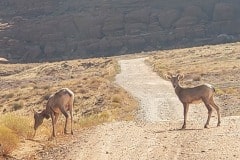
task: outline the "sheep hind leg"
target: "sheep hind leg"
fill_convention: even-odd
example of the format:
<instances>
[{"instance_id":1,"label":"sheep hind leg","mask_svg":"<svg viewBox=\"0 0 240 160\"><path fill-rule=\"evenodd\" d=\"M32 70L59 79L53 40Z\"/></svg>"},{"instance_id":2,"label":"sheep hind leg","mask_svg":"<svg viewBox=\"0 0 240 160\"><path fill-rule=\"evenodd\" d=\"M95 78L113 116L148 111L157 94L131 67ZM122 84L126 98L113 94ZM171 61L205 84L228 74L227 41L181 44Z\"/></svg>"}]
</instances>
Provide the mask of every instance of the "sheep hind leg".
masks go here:
<instances>
[{"instance_id":1,"label":"sheep hind leg","mask_svg":"<svg viewBox=\"0 0 240 160\"><path fill-rule=\"evenodd\" d=\"M51 113L52 127L52 136L48 139L51 140L55 137L56 137L55 128L55 118L53 113Z\"/></svg>"},{"instance_id":2,"label":"sheep hind leg","mask_svg":"<svg viewBox=\"0 0 240 160\"><path fill-rule=\"evenodd\" d=\"M71 133L73 136L73 115L72 110L70 110L70 114L71 122Z\"/></svg>"},{"instance_id":3,"label":"sheep hind leg","mask_svg":"<svg viewBox=\"0 0 240 160\"><path fill-rule=\"evenodd\" d=\"M67 112L65 111L64 107L61 107L60 109L62 113L65 117L66 119L64 129L64 134L67 134L67 127L69 116Z\"/></svg>"},{"instance_id":4,"label":"sheep hind leg","mask_svg":"<svg viewBox=\"0 0 240 160\"><path fill-rule=\"evenodd\" d=\"M212 112L212 108L209 104L205 104L208 110L208 117L205 125L204 128L209 128L209 124Z\"/></svg>"},{"instance_id":5,"label":"sheep hind leg","mask_svg":"<svg viewBox=\"0 0 240 160\"><path fill-rule=\"evenodd\" d=\"M218 120L217 126L220 126L221 121L220 118L221 118L220 115L220 109L215 103L213 100L213 98L211 98L210 101L211 106L215 108L217 112Z\"/></svg>"}]
</instances>

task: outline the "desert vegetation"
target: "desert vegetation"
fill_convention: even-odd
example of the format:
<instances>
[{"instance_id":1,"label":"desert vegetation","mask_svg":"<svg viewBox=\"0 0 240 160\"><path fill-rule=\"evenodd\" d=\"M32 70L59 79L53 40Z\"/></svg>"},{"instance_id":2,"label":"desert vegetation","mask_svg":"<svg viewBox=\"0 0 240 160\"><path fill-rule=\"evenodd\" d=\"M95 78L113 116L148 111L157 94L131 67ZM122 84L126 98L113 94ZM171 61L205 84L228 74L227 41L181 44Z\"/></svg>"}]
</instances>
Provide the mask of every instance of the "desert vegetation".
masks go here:
<instances>
[{"instance_id":1,"label":"desert vegetation","mask_svg":"<svg viewBox=\"0 0 240 160\"><path fill-rule=\"evenodd\" d=\"M1 115L0 121L1 125L0 126L0 145L1 143L0 152L1 154L6 155L10 154L14 149L16 149L20 141L20 139L27 139L31 138L33 134L32 125L30 117L25 117L17 115L13 113L9 113L2 116Z\"/></svg>"},{"instance_id":2,"label":"desert vegetation","mask_svg":"<svg viewBox=\"0 0 240 160\"><path fill-rule=\"evenodd\" d=\"M113 82L115 76L119 71L118 63L114 59L108 58L100 58L98 59L90 59L65 61L50 63L11 64L0 64L1 75L0 78L1 87L0 100L1 104L0 108L1 118L1 127L0 134L5 134L2 132L11 132L16 139L14 145L18 146L19 142L24 143L24 141L18 141L24 139L31 139L33 135L33 116L32 109L39 111L46 107L47 100L51 94L62 88L67 87L75 93L74 112L74 128L80 129L84 127L100 124L106 122L118 120L128 120L133 119L137 105L136 101L124 90ZM51 134L51 121L45 120L42 126L39 128L38 133L35 138L37 140L47 139ZM60 136L63 132L64 117L61 115L58 122L60 127L56 127L56 133ZM4 154L8 154L13 151L14 147L9 147L13 150L8 151ZM21 119L27 119L28 124L24 124L26 121ZM8 138L4 138L4 141L8 141ZM0 143L3 144L3 140L1 138ZM18 124L19 120L24 123Z\"/></svg>"},{"instance_id":3,"label":"desert vegetation","mask_svg":"<svg viewBox=\"0 0 240 160\"><path fill-rule=\"evenodd\" d=\"M213 85L216 89L217 99L217 104L222 108L221 111L222 116L240 115L240 111L239 107L240 103L239 98L240 100L240 73L240 43L233 43L231 44L217 45L197 47L180 49L160 51L152 53L150 57L147 61L152 67L160 76L164 78L166 73L181 73L185 74L183 85L184 86L192 87L193 86L205 83L209 83Z\"/></svg>"}]
</instances>

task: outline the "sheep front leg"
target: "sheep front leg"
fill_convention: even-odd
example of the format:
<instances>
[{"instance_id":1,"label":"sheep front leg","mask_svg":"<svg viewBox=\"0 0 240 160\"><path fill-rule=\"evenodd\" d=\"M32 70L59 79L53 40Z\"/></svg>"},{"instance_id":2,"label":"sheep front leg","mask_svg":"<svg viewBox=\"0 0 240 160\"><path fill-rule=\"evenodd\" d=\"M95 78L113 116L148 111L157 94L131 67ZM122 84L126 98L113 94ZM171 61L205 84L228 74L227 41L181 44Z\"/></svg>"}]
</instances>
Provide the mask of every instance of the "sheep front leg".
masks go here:
<instances>
[{"instance_id":1,"label":"sheep front leg","mask_svg":"<svg viewBox=\"0 0 240 160\"><path fill-rule=\"evenodd\" d=\"M184 113L184 122L182 128L183 129L187 128L186 127L187 115L189 107L189 104L185 103L183 103Z\"/></svg>"},{"instance_id":2,"label":"sheep front leg","mask_svg":"<svg viewBox=\"0 0 240 160\"><path fill-rule=\"evenodd\" d=\"M67 127L69 116L65 109L64 110L64 106L61 106L60 109L62 113L65 117L66 118L64 130L64 133L67 134Z\"/></svg>"},{"instance_id":3,"label":"sheep front leg","mask_svg":"<svg viewBox=\"0 0 240 160\"><path fill-rule=\"evenodd\" d=\"M54 113L51 113L52 127L52 137L56 137L55 130L55 124L56 124L54 115L52 114Z\"/></svg>"}]
</instances>

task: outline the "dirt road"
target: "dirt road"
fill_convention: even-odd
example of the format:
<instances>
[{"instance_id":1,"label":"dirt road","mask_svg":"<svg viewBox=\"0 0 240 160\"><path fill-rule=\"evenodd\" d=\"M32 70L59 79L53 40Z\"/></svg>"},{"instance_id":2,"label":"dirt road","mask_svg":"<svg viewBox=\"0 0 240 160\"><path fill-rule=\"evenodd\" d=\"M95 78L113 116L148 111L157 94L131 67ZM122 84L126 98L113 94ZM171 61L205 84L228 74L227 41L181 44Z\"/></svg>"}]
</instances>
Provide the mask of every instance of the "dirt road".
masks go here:
<instances>
[{"instance_id":1,"label":"dirt road","mask_svg":"<svg viewBox=\"0 0 240 160\"><path fill-rule=\"evenodd\" d=\"M139 118L147 122L156 122L170 120L179 120L182 116L182 110L181 105L174 92L173 93L172 85L168 82L160 78L156 73L152 72L151 68L147 66L144 62L144 58L138 58L140 59L125 60L119 61L121 68L121 73L116 76L116 83L120 85L138 99L140 106Z\"/></svg>"},{"instance_id":2,"label":"dirt road","mask_svg":"<svg viewBox=\"0 0 240 160\"><path fill-rule=\"evenodd\" d=\"M151 71L150 67L145 64L143 58L138 59L126 60L119 61L121 68L121 72L116 78L116 83L123 87L139 100L140 106L139 115L136 121L126 122L114 122L101 125L82 131L78 138L73 142L71 146L58 148L51 153L41 158L56 159L101 160L157 160L198 159L240 159L240 149L239 145L240 139L240 117L222 117L222 127L216 127L217 122L216 117L216 113L214 113L210 123L210 129L203 129L207 116L207 109L202 105L194 105L190 108L187 126L187 130L180 130L182 123L182 107L174 93L171 85Z\"/></svg>"}]
</instances>

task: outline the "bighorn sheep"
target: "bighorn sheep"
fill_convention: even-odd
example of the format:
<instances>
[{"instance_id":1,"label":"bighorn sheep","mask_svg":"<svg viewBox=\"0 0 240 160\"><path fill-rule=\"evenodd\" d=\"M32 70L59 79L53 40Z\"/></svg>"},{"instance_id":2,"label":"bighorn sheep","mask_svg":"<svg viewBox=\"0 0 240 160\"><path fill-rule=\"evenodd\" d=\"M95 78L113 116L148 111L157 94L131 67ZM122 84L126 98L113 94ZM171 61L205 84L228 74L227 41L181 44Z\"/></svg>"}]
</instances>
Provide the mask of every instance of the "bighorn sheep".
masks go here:
<instances>
[{"instance_id":1,"label":"bighorn sheep","mask_svg":"<svg viewBox=\"0 0 240 160\"><path fill-rule=\"evenodd\" d=\"M167 75L166 78L170 80L175 90L175 92L179 99L183 105L184 109L184 122L182 128L182 129L186 129L187 113L189 108L189 104L198 103L199 103L203 102L208 110L208 117L205 125L204 128L208 128L208 127L212 112L212 107L216 109L218 118L218 121L217 126L220 126L220 113L219 108L215 103L213 99L213 97L215 90L213 86L209 84L206 84L198 86L191 88L183 88L178 82L184 78L184 75L179 75L179 74L175 76L171 75Z\"/></svg>"},{"instance_id":2,"label":"bighorn sheep","mask_svg":"<svg viewBox=\"0 0 240 160\"><path fill-rule=\"evenodd\" d=\"M59 116L60 113L62 113L66 118L64 130L65 135L67 132L67 125L69 117L68 113L66 112L68 111L70 112L71 122L71 134L73 134L72 126L73 120L73 108L74 98L74 94L70 89L66 88L62 88L54 94L50 96L47 102L46 107L41 113L36 113L38 112L34 111L34 121L35 119L34 126L34 131L35 129L34 137L38 127L43 123L43 119L45 118L47 119L51 117L52 121L52 137L54 137L56 136L55 131L55 125Z\"/></svg>"}]
</instances>

